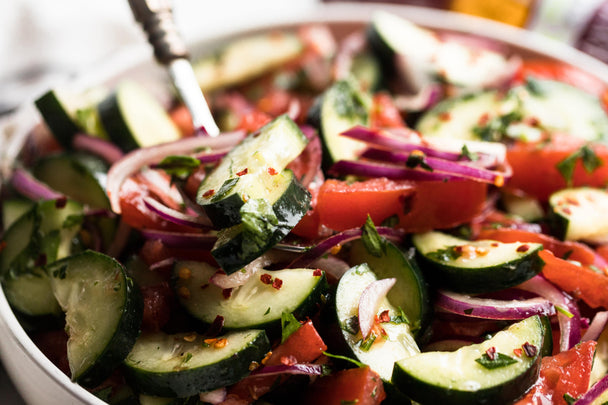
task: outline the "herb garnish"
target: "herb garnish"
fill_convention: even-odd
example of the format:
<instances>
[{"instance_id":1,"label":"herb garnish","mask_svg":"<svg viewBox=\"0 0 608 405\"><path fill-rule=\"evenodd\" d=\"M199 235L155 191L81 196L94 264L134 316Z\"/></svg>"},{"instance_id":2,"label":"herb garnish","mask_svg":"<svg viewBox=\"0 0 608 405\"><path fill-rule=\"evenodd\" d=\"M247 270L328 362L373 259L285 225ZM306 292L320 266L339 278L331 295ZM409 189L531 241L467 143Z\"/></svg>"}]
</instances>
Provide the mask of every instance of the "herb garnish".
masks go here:
<instances>
[{"instance_id":1,"label":"herb garnish","mask_svg":"<svg viewBox=\"0 0 608 405\"><path fill-rule=\"evenodd\" d=\"M512 364L517 363L517 360L507 355L497 352L493 356L493 360L486 352L479 358L475 359L475 361L485 368L490 369L495 369L507 366Z\"/></svg>"},{"instance_id":2,"label":"herb garnish","mask_svg":"<svg viewBox=\"0 0 608 405\"><path fill-rule=\"evenodd\" d=\"M281 343L285 342L289 336L299 329L301 326L300 322L298 321L292 313L286 312L281 313L281 329L282 327Z\"/></svg>"},{"instance_id":3,"label":"herb garnish","mask_svg":"<svg viewBox=\"0 0 608 405\"><path fill-rule=\"evenodd\" d=\"M384 250L384 246L385 242L383 238L379 235L375 226L369 214L365 223L362 228L362 233L361 240L367 250L372 256L379 257L383 256Z\"/></svg>"},{"instance_id":4,"label":"herb garnish","mask_svg":"<svg viewBox=\"0 0 608 405\"><path fill-rule=\"evenodd\" d=\"M168 174L183 180L187 178L191 174L200 167L200 161L194 157L181 155L172 155L164 158L161 162L156 165L156 168L162 169Z\"/></svg>"},{"instance_id":5,"label":"herb garnish","mask_svg":"<svg viewBox=\"0 0 608 405\"><path fill-rule=\"evenodd\" d=\"M587 173L591 173L603 164L603 162L591 148L589 145L584 145L556 165L557 169L569 185L572 185L573 176L577 161L580 159L584 168Z\"/></svg>"}]
</instances>

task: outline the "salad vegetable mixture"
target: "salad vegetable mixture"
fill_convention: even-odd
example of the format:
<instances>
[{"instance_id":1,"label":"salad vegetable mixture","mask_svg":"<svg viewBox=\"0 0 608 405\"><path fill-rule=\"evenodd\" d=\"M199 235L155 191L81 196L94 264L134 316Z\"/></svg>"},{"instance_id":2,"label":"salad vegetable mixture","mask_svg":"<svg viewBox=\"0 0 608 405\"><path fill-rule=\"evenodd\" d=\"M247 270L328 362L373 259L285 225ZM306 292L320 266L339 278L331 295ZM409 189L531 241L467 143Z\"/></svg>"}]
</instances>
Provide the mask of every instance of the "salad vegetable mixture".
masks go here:
<instances>
[{"instance_id":1,"label":"salad vegetable mixture","mask_svg":"<svg viewBox=\"0 0 608 405\"><path fill-rule=\"evenodd\" d=\"M448 32L431 32L397 16L379 10L365 27L306 25L290 31L260 33L229 42L212 55L195 61L195 72L223 132L219 137L208 137L203 128L192 128L187 110L177 101L167 110L137 82L124 82L111 89L95 88L75 95L55 88L35 101L43 122L32 130L3 192L0 272L5 296L35 343L62 371L108 403L173 404L480 404L605 404L608 400L608 175L608 85L566 63L514 54L500 42Z\"/></svg>"}]
</instances>

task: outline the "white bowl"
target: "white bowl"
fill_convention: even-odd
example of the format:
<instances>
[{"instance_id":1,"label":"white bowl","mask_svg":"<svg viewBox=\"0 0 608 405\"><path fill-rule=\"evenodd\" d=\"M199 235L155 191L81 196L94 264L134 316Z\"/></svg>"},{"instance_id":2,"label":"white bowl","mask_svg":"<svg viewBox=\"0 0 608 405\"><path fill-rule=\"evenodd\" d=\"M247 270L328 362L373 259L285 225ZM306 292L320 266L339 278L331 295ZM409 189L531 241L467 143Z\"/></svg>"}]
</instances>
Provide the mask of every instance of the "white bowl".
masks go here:
<instances>
[{"instance_id":1,"label":"white bowl","mask_svg":"<svg viewBox=\"0 0 608 405\"><path fill-rule=\"evenodd\" d=\"M372 11L380 8L401 15L418 24L434 29L452 31L486 37L499 41L506 45L515 53L545 57L560 60L579 67L608 84L608 66L564 44L509 26L478 18L431 9L395 5L351 3L321 4L308 14L286 20L279 21L274 25L250 26L246 33L237 29L220 37L202 39L191 46L195 55L235 36L259 30L293 26L298 24L314 22L329 23L338 35L348 33L368 20ZM0 355L4 366L19 392L27 403L52 405L79 404L103 404L105 403L78 385L73 383L37 348L16 319L4 295L0 291ZM136 77L138 81L145 80L156 95L166 100L170 98L169 87L165 73L150 58L149 50L139 48L134 52L132 48L111 59L97 70L79 77L72 85L77 88L84 88L92 84L104 83L110 85L126 77ZM0 181L9 175L12 161L18 153L29 131L40 120L32 103L26 103L5 122L0 133Z\"/></svg>"}]
</instances>

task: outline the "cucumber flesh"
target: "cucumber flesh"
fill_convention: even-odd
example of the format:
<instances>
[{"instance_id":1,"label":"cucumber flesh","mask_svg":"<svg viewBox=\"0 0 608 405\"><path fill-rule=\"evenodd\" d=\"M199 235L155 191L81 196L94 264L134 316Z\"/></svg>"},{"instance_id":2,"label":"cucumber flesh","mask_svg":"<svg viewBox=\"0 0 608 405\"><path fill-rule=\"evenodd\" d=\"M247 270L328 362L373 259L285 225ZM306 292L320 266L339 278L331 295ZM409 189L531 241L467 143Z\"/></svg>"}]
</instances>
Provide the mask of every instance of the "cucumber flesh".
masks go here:
<instances>
[{"instance_id":1,"label":"cucumber flesh","mask_svg":"<svg viewBox=\"0 0 608 405\"><path fill-rule=\"evenodd\" d=\"M605 214L608 210L608 193L602 189L586 187L581 187L561 190L551 195L549 199L551 210L550 218L553 230L557 236L565 240L581 240L597 244L608 243L608 219Z\"/></svg>"}]
</instances>

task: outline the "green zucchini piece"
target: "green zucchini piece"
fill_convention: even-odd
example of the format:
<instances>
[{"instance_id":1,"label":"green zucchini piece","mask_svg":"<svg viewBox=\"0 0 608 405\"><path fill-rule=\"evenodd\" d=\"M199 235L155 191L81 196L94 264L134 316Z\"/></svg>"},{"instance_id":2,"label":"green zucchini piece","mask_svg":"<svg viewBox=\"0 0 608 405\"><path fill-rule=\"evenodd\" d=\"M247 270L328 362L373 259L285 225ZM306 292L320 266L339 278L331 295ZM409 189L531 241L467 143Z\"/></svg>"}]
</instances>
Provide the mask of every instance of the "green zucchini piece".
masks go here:
<instances>
[{"instance_id":1,"label":"green zucchini piece","mask_svg":"<svg viewBox=\"0 0 608 405\"><path fill-rule=\"evenodd\" d=\"M308 122L318 129L323 145L323 168L328 168L338 160L352 160L357 158L366 147L365 143L339 135L345 131L359 125L368 126L371 104L371 100L368 94L361 91L357 82L353 78L337 81L316 100L307 117Z\"/></svg>"},{"instance_id":2,"label":"green zucchini piece","mask_svg":"<svg viewBox=\"0 0 608 405\"><path fill-rule=\"evenodd\" d=\"M283 31L260 34L234 40L220 49L213 55L194 60L193 69L198 82L202 90L207 92L244 83L271 71L296 58L302 54L304 47L302 42L295 33Z\"/></svg>"},{"instance_id":3,"label":"green zucchini piece","mask_svg":"<svg viewBox=\"0 0 608 405\"><path fill-rule=\"evenodd\" d=\"M413 255L407 254L389 240L383 240L380 251L370 252L364 243L360 241L356 241L351 244L350 261L351 265L367 263L375 275L380 278L396 278L396 282L387 295L389 302L397 308L401 308L408 320L412 332L416 336L423 330L429 321L431 304L427 285Z\"/></svg>"},{"instance_id":4,"label":"green zucchini piece","mask_svg":"<svg viewBox=\"0 0 608 405\"><path fill-rule=\"evenodd\" d=\"M335 295L335 313L341 329L341 336L346 344L349 354L361 362L368 365L385 381L390 383L394 364L398 360L418 354L420 351L408 324L401 316L401 312L385 298L380 305L377 312L379 314L387 310L392 322L380 323L387 336L376 336L369 347L370 340L363 341L358 322L358 316L359 302L361 295L367 286L378 279L368 265L364 263L351 268L342 276L338 284Z\"/></svg>"},{"instance_id":5,"label":"green zucchini piece","mask_svg":"<svg viewBox=\"0 0 608 405\"><path fill-rule=\"evenodd\" d=\"M545 329L539 317L533 316L510 326L482 343L463 347L453 352L427 352L398 361L395 365L393 376L393 382L399 390L415 401L424 404L447 403L457 405L509 403L519 397L528 390L538 377L540 366L541 353ZM492 361L489 357L494 351L497 358Z\"/></svg>"},{"instance_id":6,"label":"green zucchini piece","mask_svg":"<svg viewBox=\"0 0 608 405\"><path fill-rule=\"evenodd\" d=\"M217 167L202 181L197 194L197 200L217 228L226 228L242 222L241 208L249 200L264 199L272 206L285 204L290 197L285 194L285 180L288 176L282 173L285 167L304 150L308 141L297 125L287 115L282 115L263 127L256 134L251 134L225 156Z\"/></svg>"},{"instance_id":7,"label":"green zucchini piece","mask_svg":"<svg viewBox=\"0 0 608 405\"><path fill-rule=\"evenodd\" d=\"M550 210L549 219L553 233L558 237L564 240L581 240L599 244L608 242L608 218L606 214L608 210L608 193L602 189L587 187L580 187L561 190L552 194L549 199Z\"/></svg>"},{"instance_id":8,"label":"green zucchini piece","mask_svg":"<svg viewBox=\"0 0 608 405\"><path fill-rule=\"evenodd\" d=\"M174 287L180 303L191 315L207 324L211 324L219 314L224 318L224 328L229 329L262 328L276 327L280 324L282 312L293 313L296 318L301 319L314 314L325 297L329 287L324 272L311 269L287 269L274 271L260 270L244 284L231 290L229 297L225 296L222 289L209 283L209 279L217 272L217 268L203 262L181 261L175 264L173 271Z\"/></svg>"},{"instance_id":9,"label":"green zucchini piece","mask_svg":"<svg viewBox=\"0 0 608 405\"><path fill-rule=\"evenodd\" d=\"M187 397L233 384L249 374L251 362L260 362L270 350L270 344L264 330L246 330L228 333L214 340L205 342L205 338L194 333L186 333L171 335L161 332L141 335L124 362L126 380L144 394L166 397Z\"/></svg>"},{"instance_id":10,"label":"green zucchini piece","mask_svg":"<svg viewBox=\"0 0 608 405\"><path fill-rule=\"evenodd\" d=\"M54 89L48 91L34 101L38 110L57 141L66 149L72 149L72 139L77 133L82 132L103 138L107 138L100 123L99 117L96 109L97 105L108 93L105 88L97 87L88 90L80 94L70 94L65 91L61 91Z\"/></svg>"},{"instance_id":11,"label":"green zucchini piece","mask_svg":"<svg viewBox=\"0 0 608 405\"><path fill-rule=\"evenodd\" d=\"M130 81L126 81L119 84L116 89L98 104L97 109L102 124L110 139L124 151L130 151L135 149L178 140L181 136L180 131L171 119L161 104L150 94L137 83Z\"/></svg>"},{"instance_id":12,"label":"green zucchini piece","mask_svg":"<svg viewBox=\"0 0 608 405\"><path fill-rule=\"evenodd\" d=\"M429 274L432 281L441 286L450 290L463 293L482 293L500 290L515 286L535 276L542 270L543 262L537 254L543 248L541 243L505 243L489 240L470 241L439 232L434 231L413 235L412 241L421 259L420 263L423 271Z\"/></svg>"},{"instance_id":13,"label":"green zucchini piece","mask_svg":"<svg viewBox=\"0 0 608 405\"><path fill-rule=\"evenodd\" d=\"M297 181L292 171L287 169L275 176L276 182L281 188L277 188L281 198L270 207L266 199L250 199L242 206L240 211L243 221L239 224L219 231L217 240L211 251L213 256L224 271L228 274L233 273L263 254L283 239L308 211L311 197L307 190Z\"/></svg>"},{"instance_id":14,"label":"green zucchini piece","mask_svg":"<svg viewBox=\"0 0 608 405\"><path fill-rule=\"evenodd\" d=\"M50 278L53 292L62 309L65 313L66 327L69 337L67 348L67 353L72 379L85 387L94 387L110 376L117 366L121 364L132 348L138 335L143 313L143 302L138 288L126 274L124 267L111 257L92 251L86 251L55 262L47 267L47 272Z\"/></svg>"}]
</instances>

